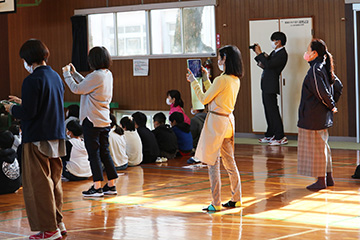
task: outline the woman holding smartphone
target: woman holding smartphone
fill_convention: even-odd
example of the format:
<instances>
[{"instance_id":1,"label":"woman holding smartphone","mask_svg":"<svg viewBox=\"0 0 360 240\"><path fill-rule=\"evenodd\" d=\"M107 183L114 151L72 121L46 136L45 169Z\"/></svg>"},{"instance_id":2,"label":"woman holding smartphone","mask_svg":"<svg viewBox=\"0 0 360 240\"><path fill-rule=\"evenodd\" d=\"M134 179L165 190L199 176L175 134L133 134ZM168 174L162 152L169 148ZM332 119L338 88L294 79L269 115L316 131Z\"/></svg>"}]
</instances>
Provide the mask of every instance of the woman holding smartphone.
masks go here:
<instances>
[{"instance_id":1,"label":"woman holding smartphone","mask_svg":"<svg viewBox=\"0 0 360 240\"><path fill-rule=\"evenodd\" d=\"M224 73L214 79L213 83L210 82L207 71L202 66L203 76L203 80L206 91L205 94L197 80L196 82L192 72L188 69L187 79L189 81L200 102L204 105L208 104L209 113L206 118L199 140L196 152L194 157L208 165L208 169L210 181L212 197L212 201L210 205L202 210L209 211L217 211L221 210L221 188L220 161L221 160L230 178L232 197L228 202L222 205L224 207L233 208L241 206L241 187L240 176L236 164L234 156L234 139L235 125L233 112L240 86L240 79L243 75L243 63L240 51L236 46L227 45L219 49L218 65L219 69Z\"/></svg>"}]
</instances>

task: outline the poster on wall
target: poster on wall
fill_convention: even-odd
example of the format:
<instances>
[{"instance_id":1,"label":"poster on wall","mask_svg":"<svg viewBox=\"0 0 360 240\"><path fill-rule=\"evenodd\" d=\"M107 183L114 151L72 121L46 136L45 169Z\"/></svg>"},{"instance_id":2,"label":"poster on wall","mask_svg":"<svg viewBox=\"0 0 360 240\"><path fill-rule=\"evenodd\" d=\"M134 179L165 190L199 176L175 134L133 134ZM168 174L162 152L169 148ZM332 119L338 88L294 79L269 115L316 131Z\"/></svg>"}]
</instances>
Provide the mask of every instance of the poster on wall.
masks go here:
<instances>
[{"instance_id":1,"label":"poster on wall","mask_svg":"<svg viewBox=\"0 0 360 240\"><path fill-rule=\"evenodd\" d=\"M12 13L16 12L16 0L0 0L0 13Z\"/></svg>"}]
</instances>

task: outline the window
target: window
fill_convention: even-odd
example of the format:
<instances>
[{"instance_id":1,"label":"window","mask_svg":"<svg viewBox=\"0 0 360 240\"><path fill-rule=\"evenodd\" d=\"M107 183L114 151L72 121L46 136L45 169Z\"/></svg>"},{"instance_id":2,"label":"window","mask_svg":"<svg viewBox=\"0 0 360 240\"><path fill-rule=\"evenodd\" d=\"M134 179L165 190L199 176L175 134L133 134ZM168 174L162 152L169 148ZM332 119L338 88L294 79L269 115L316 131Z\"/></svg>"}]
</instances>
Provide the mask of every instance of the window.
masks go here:
<instances>
[{"instance_id":1,"label":"window","mask_svg":"<svg viewBox=\"0 0 360 240\"><path fill-rule=\"evenodd\" d=\"M144 55L148 54L147 45L147 39L146 16L146 11L136 11L134 12L125 12L117 13L117 42L118 42L117 46L118 50L117 54L118 56L139 55Z\"/></svg>"},{"instance_id":2,"label":"window","mask_svg":"<svg viewBox=\"0 0 360 240\"><path fill-rule=\"evenodd\" d=\"M88 16L89 38L89 43L90 49L95 46L102 46L106 47L111 55L116 55L115 46L115 34L114 29L115 31L114 22L114 14L110 13L111 14L107 13L108 14L93 14Z\"/></svg>"},{"instance_id":3,"label":"window","mask_svg":"<svg viewBox=\"0 0 360 240\"><path fill-rule=\"evenodd\" d=\"M202 0L198 1L189 1L174 3L153 4L99 9L98 12L94 10L88 10L89 46L91 48L95 46L102 45L106 47L114 58L125 58L131 56L164 57L195 56L215 56L216 51L215 34L215 13L214 5L215 0ZM77 10L84 14L81 10Z\"/></svg>"}]
</instances>

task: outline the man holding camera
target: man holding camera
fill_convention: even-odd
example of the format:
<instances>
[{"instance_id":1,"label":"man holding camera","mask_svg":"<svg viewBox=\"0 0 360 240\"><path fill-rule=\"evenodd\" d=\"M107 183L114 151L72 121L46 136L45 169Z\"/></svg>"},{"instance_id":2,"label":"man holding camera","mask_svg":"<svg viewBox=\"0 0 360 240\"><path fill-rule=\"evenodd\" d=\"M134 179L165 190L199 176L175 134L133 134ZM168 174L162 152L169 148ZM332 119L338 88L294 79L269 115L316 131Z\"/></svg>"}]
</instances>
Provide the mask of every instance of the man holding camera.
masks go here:
<instances>
[{"instance_id":1,"label":"man holding camera","mask_svg":"<svg viewBox=\"0 0 360 240\"><path fill-rule=\"evenodd\" d=\"M268 126L264 138L259 139L259 143L269 143L269 145L280 145L287 144L288 141L284 134L284 129L277 102L277 94L280 94L279 87L279 77L287 62L288 55L285 49L286 39L286 35L281 32L275 32L270 36L272 48L275 49L268 55L261 50L261 47L257 44L250 46L256 54L255 60L257 61L257 65L263 69L263 72L261 78L262 99L264 107L266 121Z\"/></svg>"}]
</instances>

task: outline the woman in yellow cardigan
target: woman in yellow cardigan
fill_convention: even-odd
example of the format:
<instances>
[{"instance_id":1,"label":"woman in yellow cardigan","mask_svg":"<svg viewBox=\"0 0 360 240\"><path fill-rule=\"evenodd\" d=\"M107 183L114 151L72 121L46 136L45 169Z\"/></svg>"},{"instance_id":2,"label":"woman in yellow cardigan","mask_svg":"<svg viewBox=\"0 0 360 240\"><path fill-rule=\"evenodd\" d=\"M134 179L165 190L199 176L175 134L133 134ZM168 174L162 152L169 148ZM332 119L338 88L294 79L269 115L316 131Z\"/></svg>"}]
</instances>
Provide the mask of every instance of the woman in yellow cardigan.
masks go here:
<instances>
[{"instance_id":1,"label":"woman in yellow cardigan","mask_svg":"<svg viewBox=\"0 0 360 240\"><path fill-rule=\"evenodd\" d=\"M222 205L224 207L233 208L241 206L241 187L240 176L236 164L234 156L234 139L235 125L233 112L240 86L240 79L243 75L243 63L240 51L236 46L224 46L219 50L218 63L219 68L223 73L214 79L212 84L208 78L208 74L203 67L203 79L206 92L204 93L199 83L195 79L193 73L188 69L187 78L201 103L208 104L209 113L206 118L199 140L196 152L194 157L208 165L208 169L211 187L212 199L212 203L202 210L209 211L217 211L221 210L221 191L220 160L221 160L230 178L232 197L228 202Z\"/></svg>"}]
</instances>

